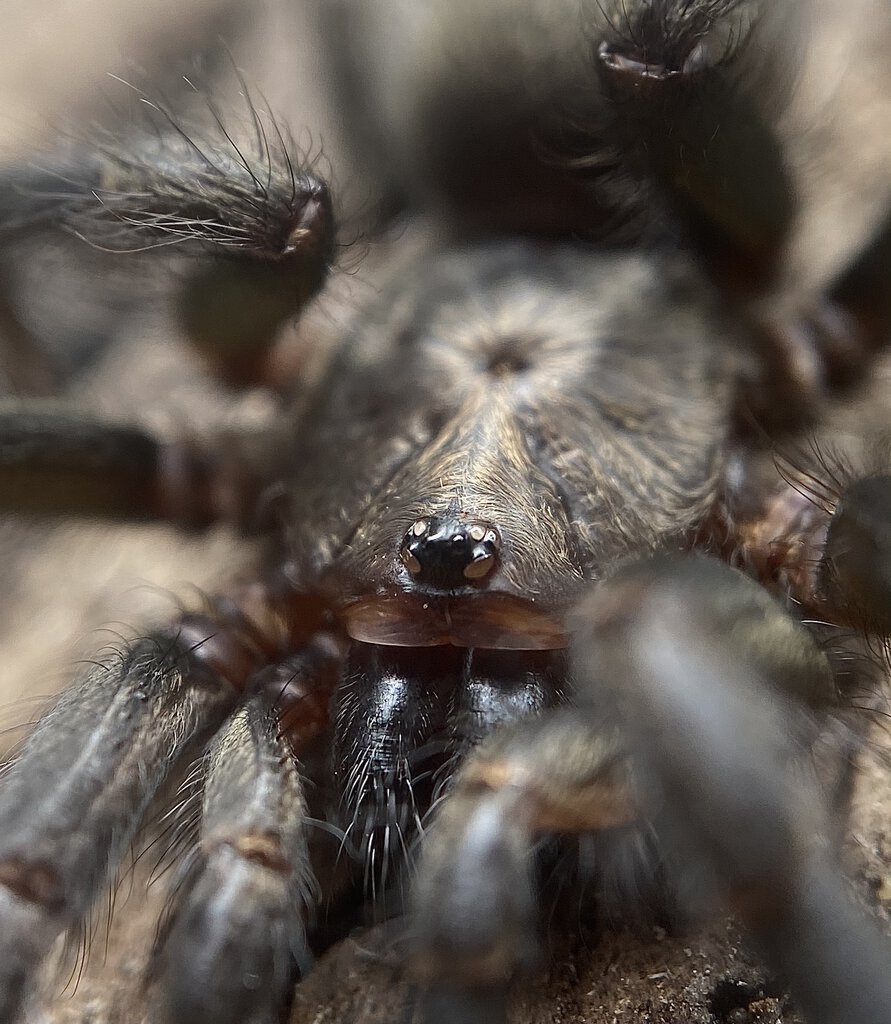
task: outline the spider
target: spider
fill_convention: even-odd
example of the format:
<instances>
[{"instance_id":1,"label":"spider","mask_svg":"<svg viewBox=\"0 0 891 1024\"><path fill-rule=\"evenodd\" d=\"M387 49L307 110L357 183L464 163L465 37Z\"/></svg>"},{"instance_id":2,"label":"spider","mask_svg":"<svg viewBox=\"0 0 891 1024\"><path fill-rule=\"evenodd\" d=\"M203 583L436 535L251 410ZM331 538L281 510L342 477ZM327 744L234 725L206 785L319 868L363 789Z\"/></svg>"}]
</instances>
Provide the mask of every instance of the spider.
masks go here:
<instances>
[{"instance_id":1,"label":"spider","mask_svg":"<svg viewBox=\"0 0 891 1024\"><path fill-rule=\"evenodd\" d=\"M284 1012L320 927L314 908L361 894L379 916L407 914L403 942L413 989L406 1020L484 1022L505 1020L510 982L535 960L540 883L561 873L604 914L689 914L727 904L812 1021L875 1020L888 1016L887 943L849 898L828 841L845 813L860 691L874 674L856 639L869 651L888 633L886 473L854 474L824 458L763 474L759 454L786 431L812 421L825 399L865 373L887 333L886 224L806 308L759 305L777 279L797 200L774 119L802 30L792 13L738 0L654 1L621 5L455 3L418 14L407 2L324 4L342 108L384 209L436 222L420 244L398 231L374 296L358 307L321 368L295 384L291 411L262 433L173 440L22 401L2 413L0 483L7 508L166 519L197 528L225 518L262 537L262 570L88 666L38 724L0 783L0 1017L16 1019L56 938L87 915L154 801L193 758L202 814L141 983L154 1013L172 1020L271 1020ZM6 171L3 214L9 236L61 228L103 250L184 250L176 304L182 328L233 382L280 381L265 341L322 288L335 248L330 189L260 111L247 144L234 140L216 109L203 136L156 103L151 129L125 139L110 133ZM323 821L334 837L310 842L309 821Z\"/></svg>"}]
</instances>

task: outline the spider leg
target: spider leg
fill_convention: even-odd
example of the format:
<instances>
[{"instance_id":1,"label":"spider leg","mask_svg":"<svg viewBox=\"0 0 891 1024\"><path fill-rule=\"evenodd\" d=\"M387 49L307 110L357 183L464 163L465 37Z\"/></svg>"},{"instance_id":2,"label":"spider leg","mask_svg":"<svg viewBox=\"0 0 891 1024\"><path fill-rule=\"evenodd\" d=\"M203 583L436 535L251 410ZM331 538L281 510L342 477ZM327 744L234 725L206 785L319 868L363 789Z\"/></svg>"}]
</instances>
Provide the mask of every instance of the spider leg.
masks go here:
<instances>
[{"instance_id":1,"label":"spider leg","mask_svg":"<svg viewBox=\"0 0 891 1024\"><path fill-rule=\"evenodd\" d=\"M824 464L811 469L806 465L781 467L784 483L766 496L745 494L752 482L744 471L737 485L729 487L714 530L714 547L785 600L794 601L804 615L855 628L859 632L887 637L891 630L891 474L877 473L853 478L847 467Z\"/></svg>"},{"instance_id":2,"label":"spider leg","mask_svg":"<svg viewBox=\"0 0 891 1024\"><path fill-rule=\"evenodd\" d=\"M789 10L753 12L755 3L709 0L651 0L636 2L601 3L607 21L595 45L595 58L601 88L608 100L610 132L623 154L626 164L657 192L658 196L682 217L698 246L709 255L709 270L744 288L761 287L775 277L796 208L795 193L775 127L776 109L786 86L780 68L795 67L794 54L800 30Z\"/></svg>"},{"instance_id":3,"label":"spider leg","mask_svg":"<svg viewBox=\"0 0 891 1024\"><path fill-rule=\"evenodd\" d=\"M775 122L791 88L807 33L801 5L760 5L741 0L657 0L606 4L607 26L595 51L600 84L608 101L610 132L631 171L641 178L687 227L707 272L742 298L762 297L776 283L798 204ZM876 352L887 344L891 328L889 269L891 265L891 217L885 219L859 254L823 291L795 309L760 304L741 311L751 328L758 358L740 397L739 423L791 427L810 419L826 395L864 377Z\"/></svg>"},{"instance_id":4,"label":"spider leg","mask_svg":"<svg viewBox=\"0 0 891 1024\"><path fill-rule=\"evenodd\" d=\"M605 715L618 721L633 753L636 794L666 847L671 862L699 865L749 930L774 968L784 976L808 1020L818 1024L891 1020L891 948L874 921L854 905L827 843L826 805L806 753L821 714L831 714L834 701L831 674L816 643L751 581L709 558L671 559L627 570L597 590L579 611L574 676L585 709L598 721Z\"/></svg>"},{"instance_id":5,"label":"spider leg","mask_svg":"<svg viewBox=\"0 0 891 1024\"><path fill-rule=\"evenodd\" d=\"M213 614L185 614L177 625L131 644L128 648L96 664L62 694L57 704L42 718L0 783L0 1020L12 1021L27 992L30 980L57 935L83 918L129 845L152 798L173 769L188 753L194 755L221 725L263 667L280 660L284 652L300 650L319 631L319 603L297 593L276 578L244 587L231 601L217 601ZM324 727L321 711L310 701L316 732Z\"/></svg>"},{"instance_id":6,"label":"spider leg","mask_svg":"<svg viewBox=\"0 0 891 1024\"><path fill-rule=\"evenodd\" d=\"M0 379L3 393L49 396L60 391L62 375L47 353L43 352L37 341L23 324L11 300L11 288L3 268L0 264L0 336L2 343L0 350Z\"/></svg>"},{"instance_id":7,"label":"spider leg","mask_svg":"<svg viewBox=\"0 0 891 1024\"><path fill-rule=\"evenodd\" d=\"M253 531L261 526L257 512L266 459L260 452L262 448L247 437L227 436L204 440L163 441L143 427L105 423L53 404L33 402L0 402L0 505L5 510L33 514L75 514L142 519L166 519L188 528L204 527L221 518Z\"/></svg>"},{"instance_id":8,"label":"spider leg","mask_svg":"<svg viewBox=\"0 0 891 1024\"><path fill-rule=\"evenodd\" d=\"M311 879L305 831L305 802L297 761L281 733L276 695L268 689L237 710L207 752L200 842L180 888L181 892L159 944L158 991L171 1021L206 1022L235 1022L276 1019L286 1001L297 963L306 964L308 956L304 938L305 909L310 895Z\"/></svg>"},{"instance_id":9,"label":"spider leg","mask_svg":"<svg viewBox=\"0 0 891 1024\"><path fill-rule=\"evenodd\" d=\"M854 622L871 632L891 636L891 482L891 475L877 475L855 481L843 491L828 527L820 568L820 587L824 601L834 609L847 609Z\"/></svg>"},{"instance_id":10,"label":"spider leg","mask_svg":"<svg viewBox=\"0 0 891 1024\"><path fill-rule=\"evenodd\" d=\"M94 667L65 692L55 707L42 719L0 784L0 1020L13 1020L32 975L58 934L83 916L133 836L144 811L173 764L220 725L238 698L237 687L193 659L186 645L164 636L138 641L120 655Z\"/></svg>"},{"instance_id":11,"label":"spider leg","mask_svg":"<svg viewBox=\"0 0 891 1024\"><path fill-rule=\"evenodd\" d=\"M179 123L167 109L135 90L148 123L126 140L109 131L91 139L73 140L67 148L0 169L0 237L5 240L6 259L15 254L15 241L24 236L54 233L83 240L99 254L113 254L120 264L128 255L153 256L162 264L179 255L188 256L177 292L178 318L188 338L222 375L237 385L262 379L266 355L281 324L298 315L324 283L334 252L334 222L328 186L299 159L281 128L266 111L258 111L247 96L250 119L247 141L238 141L208 100L211 128L202 132Z\"/></svg>"},{"instance_id":12,"label":"spider leg","mask_svg":"<svg viewBox=\"0 0 891 1024\"><path fill-rule=\"evenodd\" d=\"M495 1024L506 1019L507 989L512 976L537 960L534 854L540 836L554 832L572 833L616 829L621 843L622 828L636 817L623 741L615 728L602 729L581 717L575 709L556 709L539 718L520 720L497 730L472 751L440 807L424 843L413 894L413 968L422 985L415 1018L425 1024Z\"/></svg>"},{"instance_id":13,"label":"spider leg","mask_svg":"<svg viewBox=\"0 0 891 1024\"><path fill-rule=\"evenodd\" d=\"M829 396L863 380L872 366L876 355L888 345L891 331L891 217L889 213L851 261L823 290L795 308L755 313L753 327L760 368L745 384L739 404L743 430L755 419L759 423L785 428L813 419L814 409Z\"/></svg>"},{"instance_id":14,"label":"spider leg","mask_svg":"<svg viewBox=\"0 0 891 1024\"><path fill-rule=\"evenodd\" d=\"M539 836L553 832L599 834L605 856L620 857L622 837L644 830L656 834L677 899L700 908L725 902L738 914L772 966L785 977L809 1019L817 1024L888 1020L891 992L887 969L891 951L876 925L854 905L826 840L831 826L810 748L837 702L830 663L811 636L756 584L715 560L694 557L661 560L625 570L599 588L578 613L573 675L580 707L559 709L497 730L470 754L426 837L414 891L414 968L422 988L412 1019L431 1024L506 1020L508 981L535 958L534 850Z\"/></svg>"},{"instance_id":15,"label":"spider leg","mask_svg":"<svg viewBox=\"0 0 891 1024\"><path fill-rule=\"evenodd\" d=\"M863 249L829 286L826 293L827 303L855 322L857 332L855 340L867 355L887 344L891 330L891 290L888 286L891 263L891 213L889 213ZM847 378L851 377L850 360L847 365L843 361L836 371L841 375L847 370Z\"/></svg>"}]
</instances>

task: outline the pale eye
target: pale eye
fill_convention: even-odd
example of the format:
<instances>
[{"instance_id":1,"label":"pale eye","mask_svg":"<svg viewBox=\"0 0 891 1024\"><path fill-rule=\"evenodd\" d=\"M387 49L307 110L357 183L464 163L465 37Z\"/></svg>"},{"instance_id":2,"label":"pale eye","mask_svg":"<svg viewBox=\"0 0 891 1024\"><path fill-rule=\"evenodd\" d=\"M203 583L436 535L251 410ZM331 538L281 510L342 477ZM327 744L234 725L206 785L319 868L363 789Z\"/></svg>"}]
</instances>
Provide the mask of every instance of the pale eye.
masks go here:
<instances>
[{"instance_id":1,"label":"pale eye","mask_svg":"<svg viewBox=\"0 0 891 1024\"><path fill-rule=\"evenodd\" d=\"M469 579L479 579L487 575L494 568L495 562L495 558L494 554L487 553L477 558L464 568L464 576Z\"/></svg>"}]
</instances>

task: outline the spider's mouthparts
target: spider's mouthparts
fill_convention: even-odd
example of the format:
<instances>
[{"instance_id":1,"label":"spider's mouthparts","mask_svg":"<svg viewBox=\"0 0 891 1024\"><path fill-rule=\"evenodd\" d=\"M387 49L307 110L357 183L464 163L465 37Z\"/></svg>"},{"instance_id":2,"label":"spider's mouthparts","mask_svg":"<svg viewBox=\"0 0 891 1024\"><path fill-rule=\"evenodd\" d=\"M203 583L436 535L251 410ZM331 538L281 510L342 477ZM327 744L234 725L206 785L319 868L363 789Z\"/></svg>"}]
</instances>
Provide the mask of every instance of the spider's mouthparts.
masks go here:
<instances>
[{"instance_id":1,"label":"spider's mouthparts","mask_svg":"<svg viewBox=\"0 0 891 1024\"><path fill-rule=\"evenodd\" d=\"M503 650L558 650L567 646L569 638L561 613L537 607L527 600L507 593L492 593L432 597L421 594L396 593L372 596L355 601L343 611L348 636L359 641L386 646L423 647L446 645Z\"/></svg>"}]
</instances>

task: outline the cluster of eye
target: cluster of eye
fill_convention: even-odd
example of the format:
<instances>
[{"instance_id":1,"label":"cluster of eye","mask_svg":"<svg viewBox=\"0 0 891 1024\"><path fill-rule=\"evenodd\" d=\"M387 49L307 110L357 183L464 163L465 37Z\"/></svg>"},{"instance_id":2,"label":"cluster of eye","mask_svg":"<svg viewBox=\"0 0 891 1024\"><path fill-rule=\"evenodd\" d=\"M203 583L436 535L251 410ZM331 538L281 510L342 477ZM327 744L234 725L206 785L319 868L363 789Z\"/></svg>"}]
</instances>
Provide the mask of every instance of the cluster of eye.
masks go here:
<instances>
[{"instance_id":1,"label":"cluster of eye","mask_svg":"<svg viewBox=\"0 0 891 1024\"><path fill-rule=\"evenodd\" d=\"M502 545L499 533L493 525L480 522L462 523L450 516L416 520L405 535L399 556L410 573L423 582L445 585L456 585L463 580L479 580L493 572Z\"/></svg>"}]
</instances>

